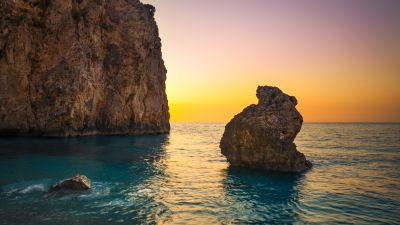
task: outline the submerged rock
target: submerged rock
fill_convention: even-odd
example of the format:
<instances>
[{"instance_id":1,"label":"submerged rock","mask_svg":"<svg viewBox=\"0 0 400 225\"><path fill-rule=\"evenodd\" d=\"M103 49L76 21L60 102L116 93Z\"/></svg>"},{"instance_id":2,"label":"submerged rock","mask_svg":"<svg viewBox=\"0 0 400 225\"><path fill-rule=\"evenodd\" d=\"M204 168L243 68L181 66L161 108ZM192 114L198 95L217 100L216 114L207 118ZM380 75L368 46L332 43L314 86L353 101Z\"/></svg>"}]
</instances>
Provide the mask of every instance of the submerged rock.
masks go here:
<instances>
[{"instance_id":1,"label":"submerged rock","mask_svg":"<svg viewBox=\"0 0 400 225\"><path fill-rule=\"evenodd\" d=\"M143 4L139 0L107 1L79 0L0 0L0 135L31 136L61 136L147 134L168 132L170 128L167 97L165 91L166 70L162 57L158 28L154 18L155 7Z\"/></svg>"},{"instance_id":2,"label":"submerged rock","mask_svg":"<svg viewBox=\"0 0 400 225\"><path fill-rule=\"evenodd\" d=\"M305 170L311 168L312 164L308 161L303 153L297 151L296 146L293 142L301 128L303 121L301 114L296 109L297 101L294 96L290 96L284 93L278 87L262 86L257 87L257 97L259 101L257 105L250 105L237 115L226 125L224 133L220 143L221 152L227 159L232 166L239 166L269 170L273 171L300 172Z\"/></svg>"},{"instance_id":3,"label":"submerged rock","mask_svg":"<svg viewBox=\"0 0 400 225\"><path fill-rule=\"evenodd\" d=\"M86 176L82 175L77 175L73 177L60 182L60 183L53 185L50 190L52 191L67 190L74 190L78 191L87 190L91 189L91 183L89 179Z\"/></svg>"}]
</instances>

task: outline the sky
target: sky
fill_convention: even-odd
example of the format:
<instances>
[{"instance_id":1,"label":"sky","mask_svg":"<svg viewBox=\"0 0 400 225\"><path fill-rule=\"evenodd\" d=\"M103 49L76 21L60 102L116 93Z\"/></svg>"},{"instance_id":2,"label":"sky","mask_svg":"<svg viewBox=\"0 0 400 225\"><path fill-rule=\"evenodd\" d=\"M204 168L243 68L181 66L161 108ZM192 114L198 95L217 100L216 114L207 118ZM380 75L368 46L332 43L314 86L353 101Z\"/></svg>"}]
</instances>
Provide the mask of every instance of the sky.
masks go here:
<instances>
[{"instance_id":1,"label":"sky","mask_svg":"<svg viewBox=\"0 0 400 225\"><path fill-rule=\"evenodd\" d=\"M227 122L236 114L240 113L245 106L258 102L255 95L257 86L262 85L278 86L287 94L296 96L299 103L297 107L306 122L400 122L400 0L337 0L333 1L315 0L141 0L156 7L155 18L159 28L162 45L163 58L167 68L167 90L172 122Z\"/></svg>"}]
</instances>

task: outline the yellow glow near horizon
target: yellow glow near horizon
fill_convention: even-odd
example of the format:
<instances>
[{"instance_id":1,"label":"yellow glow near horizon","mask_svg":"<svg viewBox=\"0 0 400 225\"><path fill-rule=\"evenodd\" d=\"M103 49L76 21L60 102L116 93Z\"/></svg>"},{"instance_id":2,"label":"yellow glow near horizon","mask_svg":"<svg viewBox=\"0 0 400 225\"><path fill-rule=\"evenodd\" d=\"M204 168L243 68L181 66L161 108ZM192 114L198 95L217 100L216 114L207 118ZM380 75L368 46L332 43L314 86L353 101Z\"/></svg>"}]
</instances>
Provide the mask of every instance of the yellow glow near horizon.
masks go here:
<instances>
[{"instance_id":1,"label":"yellow glow near horizon","mask_svg":"<svg viewBox=\"0 0 400 225\"><path fill-rule=\"evenodd\" d=\"M383 5L378 2L353 4L341 2L327 4L320 2L291 2L255 0L247 1L234 0L230 1L224 0L215 1L175 0L163 1L145 0L156 6L156 19L159 26L163 47L163 56L168 70L167 79L167 91L172 121L199 122L226 122L248 105L257 102L255 92L258 85L270 85L277 86L287 93L296 96L299 102L298 108L306 121L330 122L373 121L379 122L400 121L400 27L399 4L387 1Z\"/></svg>"}]
</instances>

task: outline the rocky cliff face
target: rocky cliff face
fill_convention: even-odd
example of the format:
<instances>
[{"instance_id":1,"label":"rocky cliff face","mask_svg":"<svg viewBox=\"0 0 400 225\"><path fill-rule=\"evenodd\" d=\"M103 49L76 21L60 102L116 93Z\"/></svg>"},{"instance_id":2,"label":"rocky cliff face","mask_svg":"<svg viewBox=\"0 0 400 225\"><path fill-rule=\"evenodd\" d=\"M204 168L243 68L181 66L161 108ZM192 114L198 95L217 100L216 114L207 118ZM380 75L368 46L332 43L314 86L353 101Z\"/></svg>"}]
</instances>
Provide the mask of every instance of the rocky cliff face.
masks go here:
<instances>
[{"instance_id":1,"label":"rocky cliff face","mask_svg":"<svg viewBox=\"0 0 400 225\"><path fill-rule=\"evenodd\" d=\"M102 134L106 135L121 134L163 133L169 131L169 120L168 105L165 90L166 71L161 54L161 43L158 33L158 29L153 17L155 10L153 6L143 4L136 0L2 0L0 4L0 135L70 136Z\"/></svg>"},{"instance_id":2,"label":"rocky cliff face","mask_svg":"<svg viewBox=\"0 0 400 225\"><path fill-rule=\"evenodd\" d=\"M295 97L286 94L276 87L260 86L257 90L257 96L259 100L258 105L250 105L237 115L226 125L224 134L220 143L222 154L226 156L231 165L277 171L294 172L299 172L312 167L311 163L305 159L305 155L296 150L296 146L293 142L301 128L303 120L301 115L296 109L297 101Z\"/></svg>"}]
</instances>

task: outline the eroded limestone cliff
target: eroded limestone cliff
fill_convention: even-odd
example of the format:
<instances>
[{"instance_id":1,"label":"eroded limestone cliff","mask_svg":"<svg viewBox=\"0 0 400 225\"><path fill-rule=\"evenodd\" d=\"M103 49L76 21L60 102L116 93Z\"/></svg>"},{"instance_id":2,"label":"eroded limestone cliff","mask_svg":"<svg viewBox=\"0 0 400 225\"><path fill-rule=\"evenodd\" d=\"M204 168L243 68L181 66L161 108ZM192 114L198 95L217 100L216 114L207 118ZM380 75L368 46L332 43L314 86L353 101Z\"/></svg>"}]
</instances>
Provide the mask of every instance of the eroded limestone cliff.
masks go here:
<instances>
[{"instance_id":1,"label":"eroded limestone cliff","mask_svg":"<svg viewBox=\"0 0 400 225\"><path fill-rule=\"evenodd\" d=\"M0 135L69 136L102 134L106 135L121 134L163 133L169 131L169 120L168 105L165 89L166 71L161 53L161 43L154 17L154 6L143 4L137 0L1 0L0 5Z\"/></svg>"},{"instance_id":2,"label":"eroded limestone cliff","mask_svg":"<svg viewBox=\"0 0 400 225\"><path fill-rule=\"evenodd\" d=\"M296 98L283 93L279 88L268 86L259 86L257 89L257 97L259 101L257 105L250 105L237 115L226 125L224 133L220 143L222 154L226 156L231 165L276 171L293 172L300 172L305 170L311 168L312 164L306 158L304 154L298 151L293 141L300 130L303 122L303 118L296 108L297 102Z\"/></svg>"}]
</instances>

